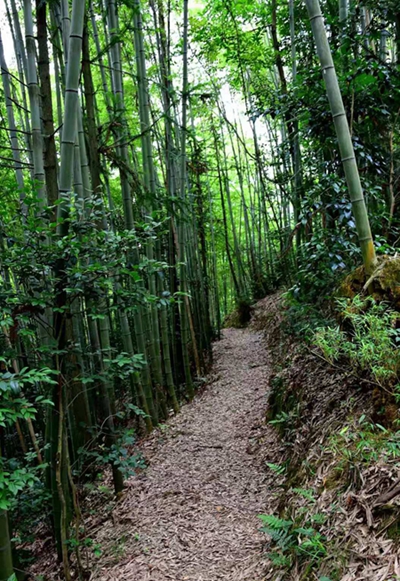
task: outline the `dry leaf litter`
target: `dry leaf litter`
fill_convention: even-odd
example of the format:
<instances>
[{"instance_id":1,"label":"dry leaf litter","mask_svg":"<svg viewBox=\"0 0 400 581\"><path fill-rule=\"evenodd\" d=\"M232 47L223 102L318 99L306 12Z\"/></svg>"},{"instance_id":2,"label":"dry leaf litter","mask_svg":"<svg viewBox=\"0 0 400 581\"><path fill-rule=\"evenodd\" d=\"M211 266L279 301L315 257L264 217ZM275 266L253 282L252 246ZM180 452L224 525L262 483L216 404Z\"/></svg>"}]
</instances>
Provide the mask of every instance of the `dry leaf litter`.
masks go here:
<instances>
[{"instance_id":1,"label":"dry leaf litter","mask_svg":"<svg viewBox=\"0 0 400 581\"><path fill-rule=\"evenodd\" d=\"M90 581L317 581L327 575L336 563L340 581L400 581L400 551L397 542L387 537L388 528L400 520L400 494L386 499L400 487L400 468L396 460L386 458L365 466L357 466L344 488L341 481L328 485L339 464L335 453L327 444L329 438L345 426L357 429L358 416L371 412L371 389L342 369L334 369L282 331L282 301L279 294L262 300L256 306L249 329L226 329L220 342L215 343L213 372L204 391L178 414L141 443L140 447L149 467L128 481L124 498L116 504L96 505L96 516L86 516L86 531L103 550L101 558L90 565ZM321 530L326 537L330 552L316 570L306 573L295 564L290 572L272 568L266 554L270 548L266 536L259 532L259 513L272 513L294 519L307 514L323 514L327 518ZM286 386L286 391L297 395L299 414L295 428L280 441L275 430L265 422L269 379L279 375ZM45 540L38 542L40 554L33 569L50 581L60 580L59 570ZM267 468L267 462L278 464L288 461L293 469L290 483ZM296 485L313 492L316 500L312 503L295 491ZM383 497L390 516L385 518L377 505Z\"/></svg>"},{"instance_id":2,"label":"dry leaf litter","mask_svg":"<svg viewBox=\"0 0 400 581\"><path fill-rule=\"evenodd\" d=\"M265 472L262 450L265 445L265 422L268 363L261 333L244 330L227 329L214 348L214 376L208 388L163 428L145 442L142 448L150 467L140 476L129 481L127 495L114 512L112 522L105 523L95 539L102 546L124 544L124 555L116 563L110 551L90 577L99 581L218 581L262 581L266 566L264 554L265 535L259 532L258 514L262 513L271 494L271 477Z\"/></svg>"},{"instance_id":3,"label":"dry leaf litter","mask_svg":"<svg viewBox=\"0 0 400 581\"><path fill-rule=\"evenodd\" d=\"M358 434L363 428L359 421L361 416L368 418L373 415L373 395L370 383L354 376L346 367L333 367L321 359L319 355L288 334L283 325L283 302L280 294L262 300L256 306L252 325L253 329L263 329L269 352L271 367L271 389L274 389L274 378L278 377L284 386L284 398L296 394L296 412L292 430L284 436L284 445L273 461L277 464L290 461L288 478L275 514L295 520L301 515L304 521L316 514L324 516L326 520L319 530L325 536L328 553L315 570L307 572L307 562L300 570L295 565L290 572L267 571L265 578L272 581L318 581L322 579L337 579L341 581L400 581L400 528L393 538L388 538L387 533L391 526L400 526L400 465L396 457L385 456L368 462L358 461L343 462L344 454L332 445L332 438L346 430ZM315 500L311 501L298 493L299 488L310 492ZM339 447L345 447L345 441L342 437Z\"/></svg>"}]
</instances>

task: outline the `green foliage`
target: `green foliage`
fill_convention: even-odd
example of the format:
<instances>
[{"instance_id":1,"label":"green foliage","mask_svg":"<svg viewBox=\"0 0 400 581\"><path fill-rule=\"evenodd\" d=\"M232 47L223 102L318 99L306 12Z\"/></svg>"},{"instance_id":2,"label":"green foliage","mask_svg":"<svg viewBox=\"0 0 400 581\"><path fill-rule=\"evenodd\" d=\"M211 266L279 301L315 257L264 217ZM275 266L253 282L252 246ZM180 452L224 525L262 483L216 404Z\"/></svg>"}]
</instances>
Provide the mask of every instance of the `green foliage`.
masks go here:
<instances>
[{"instance_id":1,"label":"green foliage","mask_svg":"<svg viewBox=\"0 0 400 581\"><path fill-rule=\"evenodd\" d=\"M343 275L360 262L355 226L319 66L310 49L312 40L304 2L295 0L295 38L291 41L287 3L250 0L205 0L192 9L190 20L191 50L200 63L190 71L191 85L182 91L180 58L184 44L179 33L182 6L178 1L154 6L142 2L144 51L138 50L137 1L123 0L118 6L121 29L106 30L113 14L104 19L99 3L94 2L93 26L88 19L88 60L82 70L91 69L94 90L87 87L84 73L80 92L91 182L99 170L97 192L79 190L79 168L86 170L84 156L74 164L74 186L65 198L65 237L59 236L53 207L38 208L38 182L32 179L27 131L31 108L23 105L22 86L13 70L12 82L18 149L22 159L24 184L21 192L14 173L5 100L1 98L0 173L2 188L0 254L0 345L4 367L0 381L0 428L4 436L3 491L20 531L22 520L28 521L31 502L34 523L41 501L47 510L49 497L45 490L58 462L58 419L63 411L68 452L79 484L83 466L101 470L110 463L127 477L144 464L131 450L143 425L165 421L175 385L182 385L191 375L192 338L186 342L185 313L187 300L201 361L206 361L214 326L235 307L239 326L249 322L252 301L284 284L291 287L286 306L288 330L309 341L317 328L316 340L326 359L335 365L345 356L357 372L370 372L375 382L392 388L400 401L398 374L398 336L389 310L353 304L344 315L344 327L330 324L322 309ZM346 26L339 23L337 2L321 0L325 16L378 251L395 253L400 230L398 203L400 79L395 61L399 9L395 1L363 3L374 11L370 25L363 32L359 6L353 6ZM315 553L319 540L310 523L266 523L272 530L282 528L293 547L273 556L278 562L303 558L294 536L302 537L301 548ZM277 386L273 423L289 440L295 438L300 409L294 393L284 400L285 385ZM34 432L52 464L47 478L30 468L33 462L18 449L14 425L19 420L26 446L31 446L26 421L35 420ZM56 159L65 165L58 126L71 129L70 121L60 118L54 128ZM181 128L180 99L190 97L190 127ZM388 29L388 59L378 53L383 25ZM38 3L47 7L48 27L59 19L54 2ZM148 87L151 105L149 128L141 104ZM115 47L123 41L121 67L112 67ZM47 171L52 163L33 139L35 161L43 154ZM146 70L136 70L134 57L143 54ZM180 196L180 161L188 173ZM22 220L19 193L24 196L28 216ZM186 159L180 148L180 134L187 138ZM51 87L60 81L51 62ZM90 135L90 103L94 111L94 133ZM94 44L94 25L98 22L99 50ZM285 467L271 464L270 469L282 476ZM299 489L295 492L312 504L311 495ZM294 156L296 136L299 141L299 167ZM66 498L71 493L63 464ZM362 448L371 437L365 427ZM228 86L232 95L227 108L225 101ZM43 72L43 59L39 54L38 72ZM57 37L62 62L63 39ZM52 481L54 505L59 497ZM172 372L168 370L167 355L173 360ZM119 91L118 69L124 70ZM181 356L188 359L184 375ZM181 264L179 247L187 254ZM172 29L163 31L163 19Z\"/></svg>"},{"instance_id":2,"label":"green foliage","mask_svg":"<svg viewBox=\"0 0 400 581\"><path fill-rule=\"evenodd\" d=\"M327 543L324 535L319 532L318 526L324 523L324 518L314 518L318 515L304 516L300 516L295 520L278 518L274 515L259 515L264 525L260 530L270 537L272 551L268 555L275 567L287 570L291 569L296 564L300 567L306 562L310 568L317 567L321 561L328 553ZM311 491L300 489L294 489L294 492L299 493L314 504L315 500Z\"/></svg>"},{"instance_id":3,"label":"green foliage","mask_svg":"<svg viewBox=\"0 0 400 581\"><path fill-rule=\"evenodd\" d=\"M140 454L131 454L129 448L131 446L136 442L132 430L128 430L118 439L117 443L112 445L108 453L103 458L103 462L107 463L111 463L116 466L123 474L125 478L135 475L137 469L146 467L144 460Z\"/></svg>"},{"instance_id":4,"label":"green foliage","mask_svg":"<svg viewBox=\"0 0 400 581\"><path fill-rule=\"evenodd\" d=\"M39 369L33 369L23 368L19 373L3 372L0 382L0 426L4 427L11 425L19 419L34 419L38 410L29 400L21 396L22 390L26 387L42 384L54 385L56 383L52 377L56 372L46 367ZM42 405L52 405L54 404L43 396L35 396L35 404ZM2 356L0 362L6 365L10 363Z\"/></svg>"},{"instance_id":5,"label":"green foliage","mask_svg":"<svg viewBox=\"0 0 400 581\"><path fill-rule=\"evenodd\" d=\"M25 383L31 384L41 378L45 378L52 383L47 370L43 372L39 371L23 369L19 374L4 373L0 386L0 426L5 428L11 426L18 420L30 420L35 418L37 411L35 407L24 397L15 397L15 394L21 394L21 386ZM26 458L28 462L25 467L21 466L14 462L0 457L0 510L9 510L18 494L26 488L33 487L38 480L37 474L42 471L43 466L33 468L28 465L32 459L32 454L27 454ZM46 402L43 398L37 398L40 403Z\"/></svg>"},{"instance_id":6,"label":"green foliage","mask_svg":"<svg viewBox=\"0 0 400 581\"><path fill-rule=\"evenodd\" d=\"M144 359L143 354L134 354L133 356L129 356L129 354L122 352L117 355L114 359L109 359L105 358L104 361L107 365L107 373L112 377L117 377L121 379L127 378L133 373L137 374L148 364Z\"/></svg>"},{"instance_id":7,"label":"green foliage","mask_svg":"<svg viewBox=\"0 0 400 581\"><path fill-rule=\"evenodd\" d=\"M39 516L43 517L44 508L49 498L49 494L43 486L41 479L47 465L37 465L36 458L32 458L33 454L27 454L23 460L8 459L0 459L0 509L5 510L13 509L16 519L20 519L29 514L29 517L32 525L35 517Z\"/></svg>"},{"instance_id":8,"label":"green foliage","mask_svg":"<svg viewBox=\"0 0 400 581\"><path fill-rule=\"evenodd\" d=\"M15 497L21 491L26 487L33 486L35 482L36 478L34 474L25 468L17 469L12 472L7 472L3 466L0 475L0 510L8 510L11 505L11 499Z\"/></svg>"},{"instance_id":9,"label":"green foliage","mask_svg":"<svg viewBox=\"0 0 400 581\"><path fill-rule=\"evenodd\" d=\"M267 462L266 465L275 473L279 475L281 475L285 474L287 468L285 464L276 464Z\"/></svg>"},{"instance_id":10,"label":"green foliage","mask_svg":"<svg viewBox=\"0 0 400 581\"><path fill-rule=\"evenodd\" d=\"M335 327L329 327L322 329L316 331L315 338L315 343L322 351L328 362L332 364L339 359L344 341L344 335L339 326Z\"/></svg>"},{"instance_id":11,"label":"green foliage","mask_svg":"<svg viewBox=\"0 0 400 581\"><path fill-rule=\"evenodd\" d=\"M290 293L294 299L309 304L313 302L320 303L330 297L337 286L339 281L348 271L359 263L360 255L357 245L349 233L318 229L312 236L310 240L303 244L299 262L295 285L290 289ZM348 203L337 203L339 215L343 217L348 228L351 223L351 210ZM336 204L328 204L329 208Z\"/></svg>"},{"instance_id":12,"label":"green foliage","mask_svg":"<svg viewBox=\"0 0 400 581\"><path fill-rule=\"evenodd\" d=\"M392 432L381 425L370 420L367 416L363 414L356 420L342 428L339 432L332 435L327 446L334 454L338 461L337 470L342 471L346 469L350 466L362 465L367 466L380 460L387 461L400 458L400 434L398 431Z\"/></svg>"},{"instance_id":13,"label":"green foliage","mask_svg":"<svg viewBox=\"0 0 400 581\"><path fill-rule=\"evenodd\" d=\"M279 430L280 435L289 441L292 439L292 435L296 432L296 425L299 418L299 407L295 406L287 412L284 411L278 412L273 419L268 422Z\"/></svg>"},{"instance_id":14,"label":"green foliage","mask_svg":"<svg viewBox=\"0 0 400 581\"><path fill-rule=\"evenodd\" d=\"M290 334L294 335L309 343L311 342L314 337L316 329L329 324L330 320L329 314L325 311L323 305L303 301L296 299L292 291L290 290L283 294L285 314L283 325L284 330Z\"/></svg>"},{"instance_id":15,"label":"green foliage","mask_svg":"<svg viewBox=\"0 0 400 581\"><path fill-rule=\"evenodd\" d=\"M322 351L326 359L332 364L342 357L348 358L355 372L369 371L376 382L382 386L394 386L398 381L398 376L400 369L400 334L396 326L399 315L385 304L376 302L372 297L363 298L356 296L353 300L341 299L337 301L340 314L349 330L345 331L339 327L328 327L315 331L315 343Z\"/></svg>"},{"instance_id":16,"label":"green foliage","mask_svg":"<svg viewBox=\"0 0 400 581\"><path fill-rule=\"evenodd\" d=\"M145 464L144 460L140 454L132 453L132 448L136 441L134 430L130 429L124 429L114 444L108 447L105 444L99 445L97 449L93 449L80 448L79 453L80 459L82 463L87 465L89 463L97 467L101 466L105 466L109 464L115 465L125 478L135 475L137 470L145 468ZM140 415L142 415L142 410L138 410Z\"/></svg>"},{"instance_id":17,"label":"green foliage","mask_svg":"<svg viewBox=\"0 0 400 581\"><path fill-rule=\"evenodd\" d=\"M16 496L11 499L10 504L14 534L13 542L19 545L34 542L36 527L40 524L47 524L49 527L51 523L51 493L43 481L44 466L39 468L33 467L31 463L29 470L34 480L27 484ZM20 465L15 460L8 463L13 471L17 470L16 466Z\"/></svg>"},{"instance_id":18,"label":"green foliage","mask_svg":"<svg viewBox=\"0 0 400 581\"><path fill-rule=\"evenodd\" d=\"M80 548L84 548L86 550L90 549L94 557L98 559L102 556L103 552L102 547L100 543L96 543L91 537L86 537L82 539L77 539L73 536L67 540L66 543L69 549L75 551ZM74 535L76 531L72 530L72 535Z\"/></svg>"}]
</instances>

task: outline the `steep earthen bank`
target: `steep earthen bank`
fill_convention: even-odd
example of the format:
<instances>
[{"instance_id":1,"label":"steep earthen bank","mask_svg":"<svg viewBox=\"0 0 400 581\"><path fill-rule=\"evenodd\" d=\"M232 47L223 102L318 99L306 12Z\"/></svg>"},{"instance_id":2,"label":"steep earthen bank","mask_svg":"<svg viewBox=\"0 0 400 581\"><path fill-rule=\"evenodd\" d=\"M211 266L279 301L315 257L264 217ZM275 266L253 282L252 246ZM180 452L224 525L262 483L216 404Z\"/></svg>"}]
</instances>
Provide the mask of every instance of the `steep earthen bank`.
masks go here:
<instances>
[{"instance_id":1,"label":"steep earthen bank","mask_svg":"<svg viewBox=\"0 0 400 581\"><path fill-rule=\"evenodd\" d=\"M275 460L276 465L282 467L284 482L274 516L291 521L306 532L298 534L291 550L292 564L289 568L276 566L266 579L293 581L319 579L334 581L394 581L400 574L400 555L398 546L400 510L398 499L400 441L396 432L389 432L372 421L375 412L373 387L367 378L357 378L345 364L335 367L324 361L319 352L291 334L285 312L284 300L280 294L262 300L255 306L252 324L252 329L263 330L271 365L269 406L267 416L280 434L281 449ZM269 549L279 554L285 554L272 540ZM297 550L305 541L306 550Z\"/></svg>"}]
</instances>

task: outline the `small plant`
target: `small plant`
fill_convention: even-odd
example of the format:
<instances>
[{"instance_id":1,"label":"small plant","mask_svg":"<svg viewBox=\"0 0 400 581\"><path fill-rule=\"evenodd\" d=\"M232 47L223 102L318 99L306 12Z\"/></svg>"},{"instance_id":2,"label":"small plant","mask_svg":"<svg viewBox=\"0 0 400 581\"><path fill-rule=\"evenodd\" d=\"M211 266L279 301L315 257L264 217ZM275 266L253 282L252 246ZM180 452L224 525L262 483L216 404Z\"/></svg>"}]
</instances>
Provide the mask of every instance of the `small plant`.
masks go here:
<instances>
[{"instance_id":1,"label":"small plant","mask_svg":"<svg viewBox=\"0 0 400 581\"><path fill-rule=\"evenodd\" d=\"M316 501L313 491L308 489L298 488L293 488L293 491L306 499L313 505Z\"/></svg>"},{"instance_id":2,"label":"small plant","mask_svg":"<svg viewBox=\"0 0 400 581\"><path fill-rule=\"evenodd\" d=\"M122 537L116 541L112 547L111 546L111 551L117 561L124 557L126 553L126 545L127 539L126 535L122 535Z\"/></svg>"},{"instance_id":3,"label":"small plant","mask_svg":"<svg viewBox=\"0 0 400 581\"><path fill-rule=\"evenodd\" d=\"M300 488L292 488L292 492L306 500L301 502L301 506L297 507L294 518L280 518L275 515L260 515L263 526L260 530L268 535L271 540L271 549L268 556L275 567L285 571L292 570L295 565L299 571L302 567L309 573L313 570L318 570L323 560L328 554L328 543L321 528L326 523L326 516L315 511L317 501L314 489Z\"/></svg>"},{"instance_id":4,"label":"small plant","mask_svg":"<svg viewBox=\"0 0 400 581\"><path fill-rule=\"evenodd\" d=\"M335 457L340 458L339 469L345 466L361 464L368 465L372 462L378 462L380 457L385 461L392 459L400 458L400 432L391 432L379 424L371 421L364 414L351 425L347 425L331 437L328 446L334 453Z\"/></svg>"},{"instance_id":5,"label":"small plant","mask_svg":"<svg viewBox=\"0 0 400 581\"><path fill-rule=\"evenodd\" d=\"M281 519L273 515L259 515L264 525L260 530L271 537L272 550L268 555L274 565L282 568L291 568L296 561L300 565L306 561L311 566L316 565L327 553L325 538L314 526L315 522L307 521L303 524L290 520Z\"/></svg>"},{"instance_id":6,"label":"small plant","mask_svg":"<svg viewBox=\"0 0 400 581\"><path fill-rule=\"evenodd\" d=\"M322 329L318 329L314 338L316 344L321 350L326 360L332 364L337 361L342 353L342 349L345 339L345 335L340 329L340 327L329 327Z\"/></svg>"},{"instance_id":7,"label":"small plant","mask_svg":"<svg viewBox=\"0 0 400 581\"><path fill-rule=\"evenodd\" d=\"M266 465L275 473L279 475L282 475L286 473L287 468L286 464L275 464L267 462Z\"/></svg>"},{"instance_id":8,"label":"small plant","mask_svg":"<svg viewBox=\"0 0 400 581\"><path fill-rule=\"evenodd\" d=\"M90 549L93 553L94 557L99 558L103 553L101 545L97 543L95 543L93 539L89 537L81 539L72 538L67 541L69 547L74 549L78 547L83 547L86 549Z\"/></svg>"},{"instance_id":9,"label":"small plant","mask_svg":"<svg viewBox=\"0 0 400 581\"><path fill-rule=\"evenodd\" d=\"M347 358L356 373L369 371L376 383L383 387L388 386L394 387L398 382L400 369L400 333L396 327L396 323L399 317L397 313L383 303L378 303L371 297L363 298L356 296L352 300L342 299L337 301L344 323L350 327L348 333L336 326L318 329L314 336L314 342L321 350L327 360L332 364L342 357Z\"/></svg>"},{"instance_id":10,"label":"small plant","mask_svg":"<svg viewBox=\"0 0 400 581\"><path fill-rule=\"evenodd\" d=\"M141 455L137 453L135 454L130 453L129 448L134 445L135 441L134 431L130 429L124 430L116 442L108 449L103 445L93 450L79 449L81 460L86 462L91 461L99 466L111 463L116 466L121 471L125 479L135 474L137 469L144 468L145 464Z\"/></svg>"},{"instance_id":11,"label":"small plant","mask_svg":"<svg viewBox=\"0 0 400 581\"><path fill-rule=\"evenodd\" d=\"M275 418L269 421L270 424L276 427L280 435L285 438L286 441L291 441L291 438L295 432L296 423L299 417L299 406L297 406L288 412L282 411L280 413L276 414Z\"/></svg>"}]
</instances>

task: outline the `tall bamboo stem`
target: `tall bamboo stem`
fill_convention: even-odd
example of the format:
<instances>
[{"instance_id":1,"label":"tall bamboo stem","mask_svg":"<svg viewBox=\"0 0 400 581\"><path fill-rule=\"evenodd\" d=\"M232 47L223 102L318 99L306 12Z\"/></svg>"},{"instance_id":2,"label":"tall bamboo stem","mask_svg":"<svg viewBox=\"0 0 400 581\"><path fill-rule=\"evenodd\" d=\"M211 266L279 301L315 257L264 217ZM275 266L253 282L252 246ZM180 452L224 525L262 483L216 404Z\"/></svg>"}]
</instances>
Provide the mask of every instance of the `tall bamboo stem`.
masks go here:
<instances>
[{"instance_id":1,"label":"tall bamboo stem","mask_svg":"<svg viewBox=\"0 0 400 581\"><path fill-rule=\"evenodd\" d=\"M334 122L342 160L349 192L365 269L369 273L374 269L376 262L376 256L365 202L357 164L347 118L327 36L323 18L318 0L306 0L306 3L320 61L324 80Z\"/></svg>"}]
</instances>

